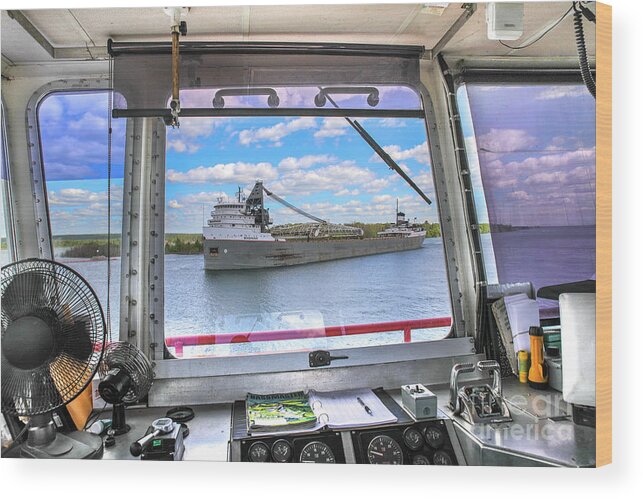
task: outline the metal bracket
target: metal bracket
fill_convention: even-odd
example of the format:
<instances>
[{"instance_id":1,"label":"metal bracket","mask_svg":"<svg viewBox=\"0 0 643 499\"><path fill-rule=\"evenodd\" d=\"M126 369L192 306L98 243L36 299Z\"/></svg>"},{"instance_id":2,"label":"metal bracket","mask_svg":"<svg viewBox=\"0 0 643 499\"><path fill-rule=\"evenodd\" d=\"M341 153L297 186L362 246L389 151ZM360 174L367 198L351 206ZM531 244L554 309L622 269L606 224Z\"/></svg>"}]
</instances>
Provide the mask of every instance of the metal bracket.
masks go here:
<instances>
[{"instance_id":1,"label":"metal bracket","mask_svg":"<svg viewBox=\"0 0 643 499\"><path fill-rule=\"evenodd\" d=\"M330 352L321 350L309 352L309 367L319 367L326 366L330 365L333 360L348 359L348 356L331 356Z\"/></svg>"}]
</instances>

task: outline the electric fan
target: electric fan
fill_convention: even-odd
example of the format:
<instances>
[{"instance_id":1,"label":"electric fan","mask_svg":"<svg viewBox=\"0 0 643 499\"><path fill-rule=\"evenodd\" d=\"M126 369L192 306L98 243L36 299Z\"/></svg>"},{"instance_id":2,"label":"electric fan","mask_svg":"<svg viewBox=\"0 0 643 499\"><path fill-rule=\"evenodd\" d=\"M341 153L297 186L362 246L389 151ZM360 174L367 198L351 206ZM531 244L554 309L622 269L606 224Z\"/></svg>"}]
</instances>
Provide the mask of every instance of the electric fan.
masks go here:
<instances>
[{"instance_id":1,"label":"electric fan","mask_svg":"<svg viewBox=\"0 0 643 499\"><path fill-rule=\"evenodd\" d=\"M127 342L115 342L107 345L100 369L102 380L99 384L98 389L101 396L105 402L113 404L112 426L110 432L116 435L127 433L130 428L125 419L125 405L138 401L148 393L153 380L153 371L150 362L140 349Z\"/></svg>"},{"instance_id":2,"label":"electric fan","mask_svg":"<svg viewBox=\"0 0 643 499\"><path fill-rule=\"evenodd\" d=\"M1 298L1 395L3 412L11 415L29 418L27 441L19 445L19 455L24 457L45 458L98 458L102 456L103 446L101 438L87 432L57 433L52 418L52 412L70 402L82 392L91 381L101 361L106 331L104 316L97 297L87 282L71 268L52 261L37 259L28 259L2 267Z\"/></svg>"}]
</instances>

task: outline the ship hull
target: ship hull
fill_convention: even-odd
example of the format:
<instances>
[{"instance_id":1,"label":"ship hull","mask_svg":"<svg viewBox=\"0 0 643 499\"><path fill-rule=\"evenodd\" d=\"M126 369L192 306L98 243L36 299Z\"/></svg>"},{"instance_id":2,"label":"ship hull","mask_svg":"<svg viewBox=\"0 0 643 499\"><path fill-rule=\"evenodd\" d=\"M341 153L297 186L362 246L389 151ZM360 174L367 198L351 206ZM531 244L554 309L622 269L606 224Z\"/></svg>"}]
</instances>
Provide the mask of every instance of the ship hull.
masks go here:
<instances>
[{"instance_id":1,"label":"ship hull","mask_svg":"<svg viewBox=\"0 0 643 499\"><path fill-rule=\"evenodd\" d=\"M347 239L339 240L309 241L269 241L215 240L204 239L204 265L206 270L232 270L270 268L298 265L373 255L377 254L420 249L424 240L424 235L401 238Z\"/></svg>"}]
</instances>

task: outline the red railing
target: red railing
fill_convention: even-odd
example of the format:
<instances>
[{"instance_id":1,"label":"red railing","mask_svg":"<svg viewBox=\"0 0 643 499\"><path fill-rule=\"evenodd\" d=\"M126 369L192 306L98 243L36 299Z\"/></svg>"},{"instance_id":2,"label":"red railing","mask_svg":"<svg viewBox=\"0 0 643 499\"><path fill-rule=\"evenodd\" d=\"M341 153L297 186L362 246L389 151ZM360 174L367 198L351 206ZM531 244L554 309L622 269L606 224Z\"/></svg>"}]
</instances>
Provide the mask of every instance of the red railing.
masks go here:
<instances>
[{"instance_id":1,"label":"red railing","mask_svg":"<svg viewBox=\"0 0 643 499\"><path fill-rule=\"evenodd\" d=\"M332 337L402 331L404 336L404 342L411 342L411 331L417 329L428 329L451 326L451 317L442 317L412 320L350 325L288 330L243 332L182 336L166 338L166 344L168 348L174 348L176 357L182 357L184 346L201 346L221 344L287 340L311 338Z\"/></svg>"}]
</instances>

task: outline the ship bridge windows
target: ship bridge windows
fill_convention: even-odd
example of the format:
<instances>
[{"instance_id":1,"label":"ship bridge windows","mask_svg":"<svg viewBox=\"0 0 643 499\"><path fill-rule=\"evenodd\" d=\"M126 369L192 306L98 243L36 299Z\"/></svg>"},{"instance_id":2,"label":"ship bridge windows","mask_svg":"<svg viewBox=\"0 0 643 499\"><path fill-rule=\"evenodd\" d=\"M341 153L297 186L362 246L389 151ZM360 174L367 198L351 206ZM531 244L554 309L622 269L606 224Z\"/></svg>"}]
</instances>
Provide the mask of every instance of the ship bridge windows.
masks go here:
<instances>
[{"instance_id":1,"label":"ship bridge windows","mask_svg":"<svg viewBox=\"0 0 643 499\"><path fill-rule=\"evenodd\" d=\"M536 290L546 286L595 279L596 183L595 101L581 82L506 84L472 81L458 89L458 99L468 157L474 181L478 217L483 229L482 240L489 283L532 282ZM542 317L557 316L557 302L539 298Z\"/></svg>"},{"instance_id":2,"label":"ship bridge windows","mask_svg":"<svg viewBox=\"0 0 643 499\"><path fill-rule=\"evenodd\" d=\"M125 121L113 120L111 169L108 165L108 93L103 91L85 91L76 93L58 92L51 93L42 100L38 108L38 121L51 234L53 258L71 267L84 276L97 293L102 305L106 310L108 290L107 269L112 273L109 284L111 331L112 337L118 338L120 283L120 252L125 146ZM111 236L108 241L108 200L111 196ZM108 250L111 259L108 266Z\"/></svg>"}]
</instances>

